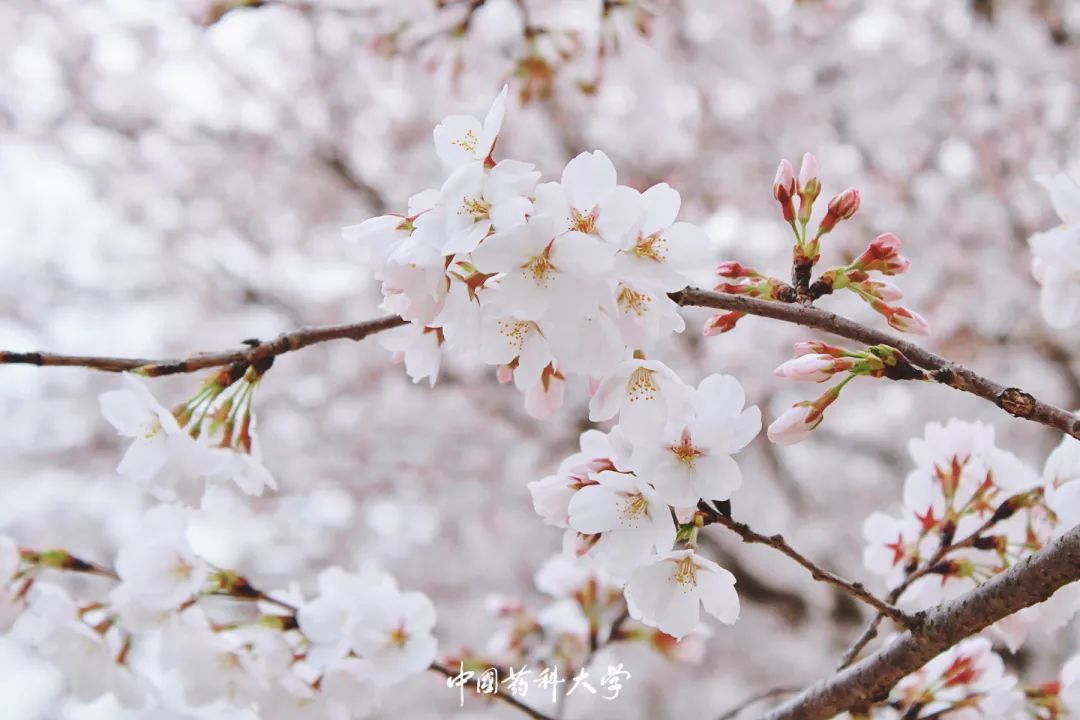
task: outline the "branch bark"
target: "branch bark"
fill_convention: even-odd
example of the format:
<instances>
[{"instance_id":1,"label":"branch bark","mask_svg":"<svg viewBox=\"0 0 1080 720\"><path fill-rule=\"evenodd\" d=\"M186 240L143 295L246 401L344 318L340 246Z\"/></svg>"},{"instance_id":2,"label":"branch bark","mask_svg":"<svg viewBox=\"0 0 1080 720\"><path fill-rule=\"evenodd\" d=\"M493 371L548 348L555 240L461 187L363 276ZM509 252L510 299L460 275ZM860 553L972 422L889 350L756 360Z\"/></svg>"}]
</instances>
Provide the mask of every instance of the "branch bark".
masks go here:
<instances>
[{"instance_id":1,"label":"branch bark","mask_svg":"<svg viewBox=\"0 0 1080 720\"><path fill-rule=\"evenodd\" d=\"M867 345L884 344L901 351L911 363L929 372L930 379L940 383L985 399L1014 416L1041 424L1080 439L1080 416L1050 404L1038 400L1019 388L1003 386L964 367L890 334L873 329L817 307L768 301L738 295L688 288L669 295L673 300L682 306L700 306L740 312L783 321L820 330Z\"/></svg>"},{"instance_id":2,"label":"branch bark","mask_svg":"<svg viewBox=\"0 0 1080 720\"><path fill-rule=\"evenodd\" d=\"M1080 580L1080 526L1076 526L1045 548L957 599L937 606L921 614L922 621L914 630L906 632L877 652L828 679L820 681L780 707L764 716L763 720L825 720L847 710L859 709L886 698L897 682L961 640L1024 608L1044 601L1064 585Z\"/></svg>"},{"instance_id":3,"label":"branch bark","mask_svg":"<svg viewBox=\"0 0 1080 720\"><path fill-rule=\"evenodd\" d=\"M153 377L193 372L240 362L252 364L315 344L338 339L361 340L370 335L406 324L400 317L387 316L382 318L350 324L304 328L283 334L266 343L252 343L250 347L238 350L196 354L182 359L155 359L68 355L45 352L22 352L0 351L0 364L23 364L54 367L63 366L88 368L108 372L136 371L140 374Z\"/></svg>"}]
</instances>

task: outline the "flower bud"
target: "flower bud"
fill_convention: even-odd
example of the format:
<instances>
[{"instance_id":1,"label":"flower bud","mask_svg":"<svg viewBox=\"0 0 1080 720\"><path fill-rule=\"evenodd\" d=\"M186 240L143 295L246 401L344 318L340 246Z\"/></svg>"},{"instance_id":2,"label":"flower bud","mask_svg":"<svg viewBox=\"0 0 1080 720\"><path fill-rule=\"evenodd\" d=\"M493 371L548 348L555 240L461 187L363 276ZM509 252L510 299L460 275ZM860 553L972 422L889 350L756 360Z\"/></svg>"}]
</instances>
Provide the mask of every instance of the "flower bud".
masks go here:
<instances>
[{"instance_id":1,"label":"flower bud","mask_svg":"<svg viewBox=\"0 0 1080 720\"><path fill-rule=\"evenodd\" d=\"M851 358L839 358L826 354L806 354L784 362L773 371L774 376L801 381L816 382L822 382L831 378L835 373L850 370L855 361Z\"/></svg>"},{"instance_id":2,"label":"flower bud","mask_svg":"<svg viewBox=\"0 0 1080 720\"><path fill-rule=\"evenodd\" d=\"M872 241L867 250L852 263L852 267L863 271L877 271L887 275L898 275L910 268L910 261L899 254L900 239L891 233L886 233L879 236Z\"/></svg>"},{"instance_id":3,"label":"flower bud","mask_svg":"<svg viewBox=\"0 0 1080 720\"><path fill-rule=\"evenodd\" d=\"M834 357L845 357L849 352L842 348L820 341L800 341L794 345L796 356L801 356L811 354L822 354Z\"/></svg>"},{"instance_id":4,"label":"flower bud","mask_svg":"<svg viewBox=\"0 0 1080 720\"><path fill-rule=\"evenodd\" d=\"M903 298L903 295L900 289L890 283L882 281L865 281L857 284L867 294L886 302L894 302Z\"/></svg>"},{"instance_id":5,"label":"flower bud","mask_svg":"<svg viewBox=\"0 0 1080 720\"><path fill-rule=\"evenodd\" d=\"M785 159L779 163L773 186L774 197L781 205L784 217L789 222L793 222L795 215L792 199L797 190L797 183L791 163Z\"/></svg>"},{"instance_id":6,"label":"flower bud","mask_svg":"<svg viewBox=\"0 0 1080 720\"><path fill-rule=\"evenodd\" d=\"M820 194L821 186L818 176L818 164L816 158L809 152L804 154L799 174L798 185L800 198L799 221L804 224L809 221L813 204Z\"/></svg>"},{"instance_id":7,"label":"flower bud","mask_svg":"<svg viewBox=\"0 0 1080 720\"><path fill-rule=\"evenodd\" d=\"M748 268L740 263L732 261L727 261L719 264L716 269L716 274L728 278L758 277L761 274L752 268Z\"/></svg>"},{"instance_id":8,"label":"flower bud","mask_svg":"<svg viewBox=\"0 0 1080 720\"><path fill-rule=\"evenodd\" d=\"M745 313L734 311L717 314L705 322L703 335L707 336L718 335L730 331L735 327L738 320L745 316Z\"/></svg>"},{"instance_id":9,"label":"flower bud","mask_svg":"<svg viewBox=\"0 0 1080 720\"><path fill-rule=\"evenodd\" d=\"M860 201L860 195L858 190L854 188L849 188L833 198L828 205L828 211L819 228L819 235L829 232L841 220L850 219L858 209Z\"/></svg>"},{"instance_id":10,"label":"flower bud","mask_svg":"<svg viewBox=\"0 0 1080 720\"><path fill-rule=\"evenodd\" d=\"M889 325L902 332L924 336L929 335L929 325L925 319L920 315L903 307L892 308L892 312L887 317Z\"/></svg>"},{"instance_id":11,"label":"flower bud","mask_svg":"<svg viewBox=\"0 0 1080 720\"><path fill-rule=\"evenodd\" d=\"M769 440L778 445L788 445L798 443L805 439L821 420L821 415L817 414L816 422L808 421L808 417L816 411L807 404L800 404L790 408L778 417L768 428L767 433Z\"/></svg>"}]
</instances>

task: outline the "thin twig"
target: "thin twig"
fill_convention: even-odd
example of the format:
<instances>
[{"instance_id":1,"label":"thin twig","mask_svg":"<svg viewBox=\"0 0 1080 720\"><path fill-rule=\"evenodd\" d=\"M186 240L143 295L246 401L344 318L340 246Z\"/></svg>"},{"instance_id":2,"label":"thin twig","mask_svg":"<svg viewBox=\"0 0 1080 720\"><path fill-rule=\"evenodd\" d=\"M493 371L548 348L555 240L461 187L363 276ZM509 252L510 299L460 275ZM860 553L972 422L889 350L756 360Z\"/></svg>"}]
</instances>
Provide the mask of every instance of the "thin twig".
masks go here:
<instances>
[{"instance_id":1,"label":"thin twig","mask_svg":"<svg viewBox=\"0 0 1080 720\"><path fill-rule=\"evenodd\" d=\"M280 335L272 341L237 350L197 354L181 359L157 359L67 355L45 352L22 352L0 351L0 364L23 364L52 367L65 366L83 367L106 372L132 371L151 377L194 372L208 368L224 366L239 362L250 364L315 344L338 339L360 340L375 333L404 325L405 321L395 315L351 324L304 328Z\"/></svg>"},{"instance_id":2,"label":"thin twig","mask_svg":"<svg viewBox=\"0 0 1080 720\"><path fill-rule=\"evenodd\" d=\"M746 524L735 520L726 514L717 511L703 501L698 507L706 516L704 522L720 524L739 535L745 543L761 544L774 548L793 560L809 571L813 579L835 586L854 598L870 606L905 627L911 628L917 624L916 620L889 603L882 600L870 592L860 583L848 581L820 567L793 548L778 534L768 536L755 532Z\"/></svg>"},{"instance_id":3,"label":"thin twig","mask_svg":"<svg viewBox=\"0 0 1080 720\"><path fill-rule=\"evenodd\" d=\"M817 329L867 345L884 344L900 350L912 364L929 372L929 379L986 399L1013 416L1033 421L1080 439L1080 417L1063 409L1038 400L1029 393L1014 387L1007 388L964 367L893 335L873 329L814 306L762 300L740 295L712 292L690 288L669 295L673 300L682 306L701 306L740 312L783 321Z\"/></svg>"},{"instance_id":4,"label":"thin twig","mask_svg":"<svg viewBox=\"0 0 1080 720\"><path fill-rule=\"evenodd\" d=\"M536 720L554 720L549 716L545 715L519 700L512 695L495 692L488 697L495 697L507 703ZM429 669L442 675L449 679L456 679L460 673L437 663L433 663Z\"/></svg>"}]
</instances>

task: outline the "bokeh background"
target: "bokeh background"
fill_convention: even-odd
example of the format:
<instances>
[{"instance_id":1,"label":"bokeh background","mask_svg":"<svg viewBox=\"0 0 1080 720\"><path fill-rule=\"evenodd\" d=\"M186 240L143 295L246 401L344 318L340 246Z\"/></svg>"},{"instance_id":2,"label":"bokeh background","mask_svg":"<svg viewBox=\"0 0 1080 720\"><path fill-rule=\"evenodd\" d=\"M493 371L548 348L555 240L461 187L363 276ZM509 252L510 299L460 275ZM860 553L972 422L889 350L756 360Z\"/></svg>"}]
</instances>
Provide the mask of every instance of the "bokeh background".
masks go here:
<instances>
[{"instance_id":1,"label":"bokeh background","mask_svg":"<svg viewBox=\"0 0 1080 720\"><path fill-rule=\"evenodd\" d=\"M826 197L854 184L862 190L862 210L824 243L826 264L853 256L880 231L896 232L914 268L897 282L934 329L926 345L993 378L1066 407L1080 407L1079 333L1051 333L1040 319L1026 238L1057 221L1034 175L1080 167L1080 4L1066 0L792 0L601 2L591 0L176 2L165 0L5 0L0 6L0 348L158 357L221 349L302 326L380 316L377 291L339 227L404 207L409 194L441 181L430 128L450 112L483 113L504 82L514 91L498 154L535 162L550 180L580 150L601 148L615 160L622 182L641 188L664 180L683 193L683 217L706 227L718 259L732 259L786 275L790 238L770 193L777 160L817 153ZM531 577L561 539L533 513L526 483L552 471L588 423L585 385L570 385L562 412L543 424L528 417L513 387L499 386L490 371L447 357L437 386L413 385L376 340L322 345L279 358L256 399L266 456L282 492L255 499L217 492L198 527L197 546L217 563L244 570L263 587L311 586L320 568L376 557L407 587L426 591L438 604L441 647L482 647L494 629L483 599L493 592L539 602ZM747 480L734 502L737 513L762 532L783 531L791 543L832 570L881 588L861 566L861 520L873 509L893 509L909 466L905 443L929 422L955 416L993 423L999 443L1039 469L1057 436L948 389L863 380L853 384L808 442L784 449L756 440L741 458ZM708 549L738 576L744 615L735 627L717 627L701 666L674 665L640 646L610 650L634 676L616 703L569 701L565 717L662 718L714 716L761 688L808 683L823 675L857 634L866 613L767 548L745 547L715 528ZM0 531L30 546L63 546L84 557L108 560L149 502L114 473L123 445L98 412L97 394L120 385L120 378L84 370L0 367ZM768 420L816 389L770 376L806 331L753 317L719 338L699 336L706 311L688 310L689 330L660 355L690 383L714 371L737 375ZM0 714L4 719L196 717L181 713L123 714L108 698L88 706L69 701L60 675L11 639L0 641ZM516 717L510 708L472 703L459 713L455 695L434 674L413 679L385 705L385 718ZM1072 628L1051 637L1037 635L1011 662L1026 676L1049 679L1077 642ZM194 394L197 377L154 380L158 397L171 405ZM884 324L861 304L830 297L821 304L876 326Z\"/></svg>"}]
</instances>

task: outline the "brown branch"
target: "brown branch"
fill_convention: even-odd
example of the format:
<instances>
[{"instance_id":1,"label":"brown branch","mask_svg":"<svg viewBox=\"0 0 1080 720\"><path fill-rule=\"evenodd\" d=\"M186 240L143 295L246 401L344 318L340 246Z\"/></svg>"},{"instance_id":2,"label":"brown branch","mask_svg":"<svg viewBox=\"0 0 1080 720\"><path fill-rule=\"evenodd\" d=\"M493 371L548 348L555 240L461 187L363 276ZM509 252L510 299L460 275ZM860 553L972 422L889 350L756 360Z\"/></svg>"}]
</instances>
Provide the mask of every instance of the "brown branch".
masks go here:
<instances>
[{"instance_id":1,"label":"brown branch","mask_svg":"<svg viewBox=\"0 0 1080 720\"><path fill-rule=\"evenodd\" d=\"M522 702L512 695L496 692L488 696L498 698L536 720L552 720L554 719L536 710L530 706ZM442 675L449 679L457 678L459 672L446 667L437 663L433 663L429 669Z\"/></svg>"},{"instance_id":2,"label":"brown branch","mask_svg":"<svg viewBox=\"0 0 1080 720\"><path fill-rule=\"evenodd\" d=\"M250 347L237 350L197 354L181 359L154 359L67 355L45 352L22 352L0 351L0 364L25 364L50 367L65 366L83 367L108 372L136 371L140 374L153 377L191 372L238 363L253 364L315 344L338 339L360 340L375 333L404 325L405 321L395 315L351 324L305 328L282 334L270 342L254 344Z\"/></svg>"},{"instance_id":3,"label":"brown branch","mask_svg":"<svg viewBox=\"0 0 1080 720\"><path fill-rule=\"evenodd\" d=\"M1077 526L1036 554L1032 555L960 597L921 613L922 622L873 655L825 680L820 681L766 716L764 720L825 720L847 710L863 708L886 698L897 682L955 644L1018 611L1046 600L1064 585L1080 580L1080 526Z\"/></svg>"},{"instance_id":4,"label":"brown branch","mask_svg":"<svg viewBox=\"0 0 1080 720\"><path fill-rule=\"evenodd\" d=\"M739 295L712 292L688 288L669 295L679 305L709 307L766 317L820 330L867 345L886 344L901 351L911 363L929 372L930 379L987 400L1014 416L1041 424L1080 439L1080 417L1061 408L1039 401L1030 394L1015 387L1005 387L964 367L890 334L873 329L814 306L762 300Z\"/></svg>"},{"instance_id":5,"label":"brown branch","mask_svg":"<svg viewBox=\"0 0 1080 720\"><path fill-rule=\"evenodd\" d=\"M905 627L915 627L916 620L894 606L882 600L871 593L860 583L852 583L820 567L793 548L778 534L767 536L753 531L749 526L713 509L704 501L697 506L705 516L704 520L706 524L716 523L722 525L740 536L745 543L762 544L773 548L790 558L809 571L813 579L835 586L854 598L872 607L880 613L889 617Z\"/></svg>"}]
</instances>

